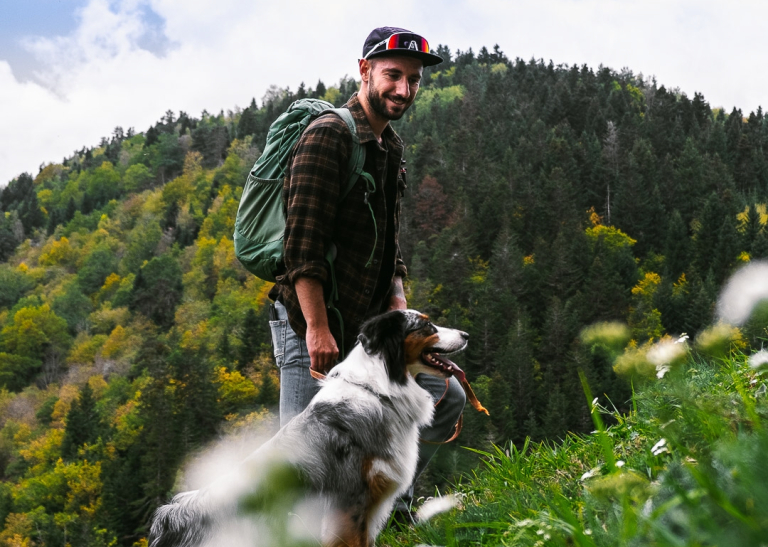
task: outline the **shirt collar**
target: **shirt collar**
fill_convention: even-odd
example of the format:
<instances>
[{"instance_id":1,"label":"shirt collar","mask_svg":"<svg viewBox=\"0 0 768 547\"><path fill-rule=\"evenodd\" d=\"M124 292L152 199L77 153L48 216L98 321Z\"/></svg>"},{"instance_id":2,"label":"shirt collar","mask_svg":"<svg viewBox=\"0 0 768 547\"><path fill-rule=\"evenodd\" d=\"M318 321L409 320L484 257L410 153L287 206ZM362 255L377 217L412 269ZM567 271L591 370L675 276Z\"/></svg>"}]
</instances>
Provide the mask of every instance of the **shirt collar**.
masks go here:
<instances>
[{"instance_id":1,"label":"shirt collar","mask_svg":"<svg viewBox=\"0 0 768 547\"><path fill-rule=\"evenodd\" d=\"M358 94L356 91L350 98L344 106L350 110L356 123L357 135L361 143L365 143L369 141L377 141L376 137L372 129L358 98ZM403 147L400 138L391 126L391 124L387 124L382 134L382 139L392 143L399 147Z\"/></svg>"}]
</instances>

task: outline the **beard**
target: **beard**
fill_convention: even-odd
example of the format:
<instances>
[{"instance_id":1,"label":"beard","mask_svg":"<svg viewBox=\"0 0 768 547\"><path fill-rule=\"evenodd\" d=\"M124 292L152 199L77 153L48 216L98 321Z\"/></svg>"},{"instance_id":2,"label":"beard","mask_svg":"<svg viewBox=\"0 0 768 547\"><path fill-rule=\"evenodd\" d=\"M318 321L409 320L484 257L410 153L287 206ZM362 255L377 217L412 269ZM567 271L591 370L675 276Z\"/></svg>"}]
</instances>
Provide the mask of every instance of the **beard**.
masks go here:
<instances>
[{"instance_id":1,"label":"beard","mask_svg":"<svg viewBox=\"0 0 768 547\"><path fill-rule=\"evenodd\" d=\"M374 113L383 118L392 121L398 120L402 117L413 101L413 97L401 103L402 108L396 110L390 107L387 103L387 97L378 90L376 86L372 75L371 74L367 96L368 101Z\"/></svg>"}]
</instances>

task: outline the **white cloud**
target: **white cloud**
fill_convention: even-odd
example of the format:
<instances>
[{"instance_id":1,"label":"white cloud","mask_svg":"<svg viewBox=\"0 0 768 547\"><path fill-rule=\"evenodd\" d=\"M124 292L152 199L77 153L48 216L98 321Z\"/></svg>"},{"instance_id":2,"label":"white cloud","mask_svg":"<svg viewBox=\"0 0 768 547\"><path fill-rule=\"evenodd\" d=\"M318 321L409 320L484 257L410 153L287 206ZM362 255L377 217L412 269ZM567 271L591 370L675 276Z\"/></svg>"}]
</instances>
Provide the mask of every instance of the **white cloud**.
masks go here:
<instances>
[{"instance_id":1,"label":"white cloud","mask_svg":"<svg viewBox=\"0 0 768 547\"><path fill-rule=\"evenodd\" d=\"M438 0L373 2L341 0L320 3L291 0L270 3L264 0L92 0L81 10L79 27L69 36L29 38L26 43L42 63L36 82L17 82L7 62L0 61L0 185L23 171L35 171L39 164L58 160L83 146L93 146L116 126L144 131L169 109L197 115L204 109L213 112L247 106L252 96L260 99L271 84L296 88L301 81L313 87L319 78L330 85L346 74L356 75L356 61L366 34L375 26L402 26L423 33L435 47L440 42L463 50L498 44L509 57L542 58L559 63L628 67L636 73L653 74L667 87L679 87L688 94L701 91L713 106L740 106L747 112L757 107L768 84L768 72L760 69L768 54L767 39L760 25L768 10L762 3L679 0L635 2L604 0L544 0L534 3L515 0ZM138 46L148 29L144 16L148 6L164 20L168 47L161 56Z\"/></svg>"}]
</instances>

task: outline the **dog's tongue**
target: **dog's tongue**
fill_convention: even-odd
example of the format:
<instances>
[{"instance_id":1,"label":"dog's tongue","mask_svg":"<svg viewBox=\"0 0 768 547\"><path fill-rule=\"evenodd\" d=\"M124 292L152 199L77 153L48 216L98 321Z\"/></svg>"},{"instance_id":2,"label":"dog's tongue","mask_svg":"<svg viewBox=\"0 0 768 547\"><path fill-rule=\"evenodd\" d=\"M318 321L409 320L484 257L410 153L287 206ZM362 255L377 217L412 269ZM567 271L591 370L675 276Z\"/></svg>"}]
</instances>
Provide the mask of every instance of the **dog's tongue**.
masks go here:
<instances>
[{"instance_id":1,"label":"dog's tongue","mask_svg":"<svg viewBox=\"0 0 768 547\"><path fill-rule=\"evenodd\" d=\"M446 368L445 372L449 373L458 379L463 384L466 380L466 376L463 370L462 370L454 363L441 355L436 353L432 353L431 355L434 359L438 361Z\"/></svg>"},{"instance_id":2,"label":"dog's tongue","mask_svg":"<svg viewBox=\"0 0 768 547\"><path fill-rule=\"evenodd\" d=\"M479 401L473 391L470 384L466 379L466 374L456 364L439 354L433 353L431 356L437 360L446 367L447 371L459 380L471 405L478 411L489 415L488 411Z\"/></svg>"}]
</instances>

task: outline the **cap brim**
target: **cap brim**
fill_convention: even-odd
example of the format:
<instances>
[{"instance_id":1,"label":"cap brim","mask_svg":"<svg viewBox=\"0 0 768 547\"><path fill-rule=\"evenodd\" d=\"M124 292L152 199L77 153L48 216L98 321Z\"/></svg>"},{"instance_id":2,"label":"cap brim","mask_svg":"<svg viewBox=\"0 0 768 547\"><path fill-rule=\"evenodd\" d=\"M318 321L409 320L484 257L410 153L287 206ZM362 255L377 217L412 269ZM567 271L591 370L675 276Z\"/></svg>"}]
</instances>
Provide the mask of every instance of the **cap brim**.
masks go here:
<instances>
[{"instance_id":1,"label":"cap brim","mask_svg":"<svg viewBox=\"0 0 768 547\"><path fill-rule=\"evenodd\" d=\"M368 59L380 57L385 57L406 56L416 58L422 61L424 67L437 65L443 62L443 59L439 56L429 53L415 51L411 51L403 49L398 49L396 50L385 50L371 54L367 57Z\"/></svg>"}]
</instances>

